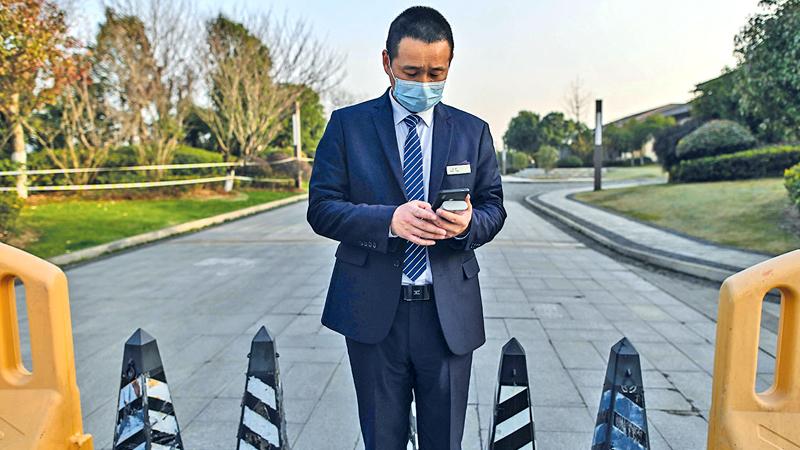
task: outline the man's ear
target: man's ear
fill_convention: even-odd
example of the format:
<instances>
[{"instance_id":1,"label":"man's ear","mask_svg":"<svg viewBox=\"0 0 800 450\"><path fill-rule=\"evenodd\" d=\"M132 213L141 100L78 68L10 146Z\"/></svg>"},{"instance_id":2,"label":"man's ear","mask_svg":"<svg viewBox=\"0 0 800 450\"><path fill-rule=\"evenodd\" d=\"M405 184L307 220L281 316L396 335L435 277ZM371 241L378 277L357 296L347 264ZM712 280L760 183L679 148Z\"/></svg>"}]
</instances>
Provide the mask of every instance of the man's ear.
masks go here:
<instances>
[{"instance_id":1,"label":"man's ear","mask_svg":"<svg viewBox=\"0 0 800 450\"><path fill-rule=\"evenodd\" d=\"M391 61L390 60L389 56L388 51L384 49L382 52L382 57L383 67L385 72L387 76L391 77L390 68Z\"/></svg>"}]
</instances>

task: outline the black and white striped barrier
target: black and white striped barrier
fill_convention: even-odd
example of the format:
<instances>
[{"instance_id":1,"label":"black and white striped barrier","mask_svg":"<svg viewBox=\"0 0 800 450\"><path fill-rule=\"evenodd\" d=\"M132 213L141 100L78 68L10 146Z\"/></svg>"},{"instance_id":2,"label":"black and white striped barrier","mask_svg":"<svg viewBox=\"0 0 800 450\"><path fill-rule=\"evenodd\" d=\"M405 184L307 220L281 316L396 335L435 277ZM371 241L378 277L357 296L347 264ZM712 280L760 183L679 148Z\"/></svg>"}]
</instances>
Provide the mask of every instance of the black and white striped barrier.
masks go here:
<instances>
[{"instance_id":1,"label":"black and white striped barrier","mask_svg":"<svg viewBox=\"0 0 800 450\"><path fill-rule=\"evenodd\" d=\"M275 343L266 328L262 326L252 340L244 394L242 402L242 411L238 434L237 450L261 450L288 449L288 444L282 394Z\"/></svg>"},{"instance_id":2,"label":"black and white striped barrier","mask_svg":"<svg viewBox=\"0 0 800 450\"><path fill-rule=\"evenodd\" d=\"M407 444L407 450L418 450L419 448L418 433L417 435L416 404L415 399L416 398L412 397L412 401L410 406L409 423L409 440Z\"/></svg>"},{"instance_id":3,"label":"black and white striped barrier","mask_svg":"<svg viewBox=\"0 0 800 450\"><path fill-rule=\"evenodd\" d=\"M535 431L525 352L523 348L515 338L511 338L503 347L498 374L498 383L495 396L494 412L488 446L488 450L535 450Z\"/></svg>"},{"instance_id":4,"label":"black and white striped barrier","mask_svg":"<svg viewBox=\"0 0 800 450\"><path fill-rule=\"evenodd\" d=\"M646 414L644 393L639 354L627 338L623 338L611 348L603 389L598 410L592 446L592 450L610 450L614 449L635 450L646 450L650 448Z\"/></svg>"},{"instance_id":5,"label":"black and white striped barrier","mask_svg":"<svg viewBox=\"0 0 800 450\"><path fill-rule=\"evenodd\" d=\"M118 400L118 410L113 445L114 450L183 450L180 432L156 340L142 329L137 329L125 344L122 367L121 382Z\"/></svg>"}]
</instances>

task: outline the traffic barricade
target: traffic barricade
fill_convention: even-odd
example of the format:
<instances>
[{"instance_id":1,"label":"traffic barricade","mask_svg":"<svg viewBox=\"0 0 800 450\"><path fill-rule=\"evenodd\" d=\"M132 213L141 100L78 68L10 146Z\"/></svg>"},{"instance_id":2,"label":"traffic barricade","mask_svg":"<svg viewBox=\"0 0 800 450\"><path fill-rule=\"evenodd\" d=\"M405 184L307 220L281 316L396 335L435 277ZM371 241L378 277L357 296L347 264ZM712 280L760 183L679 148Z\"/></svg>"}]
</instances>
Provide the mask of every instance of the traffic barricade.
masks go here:
<instances>
[{"instance_id":1,"label":"traffic barricade","mask_svg":"<svg viewBox=\"0 0 800 450\"><path fill-rule=\"evenodd\" d=\"M237 450L261 450L288 449L288 444L285 415L283 407L283 395L279 372L278 355L273 339L263 325L252 340L243 399L238 436Z\"/></svg>"},{"instance_id":2,"label":"traffic barricade","mask_svg":"<svg viewBox=\"0 0 800 450\"><path fill-rule=\"evenodd\" d=\"M93 446L92 436L83 432L79 392L76 377L67 280L65 274L55 265L8 245L0 243L0 437L0 447L12 449L48 449L92 450ZM15 292L15 278L21 280L24 287L30 337L32 367L30 371L23 366Z\"/></svg>"},{"instance_id":3,"label":"traffic barricade","mask_svg":"<svg viewBox=\"0 0 800 450\"><path fill-rule=\"evenodd\" d=\"M726 279L720 290L713 383L708 438L708 449L800 449L800 325L800 249L753 266ZM764 392L756 393L756 381L762 304L767 293L776 287L782 293L774 376L774 384Z\"/></svg>"},{"instance_id":4,"label":"traffic barricade","mask_svg":"<svg viewBox=\"0 0 800 450\"><path fill-rule=\"evenodd\" d=\"M528 373L525 353L522 347L516 339L512 337L503 347L498 372L498 379L488 445L489 450L500 450L535 449L535 431Z\"/></svg>"},{"instance_id":5,"label":"traffic barricade","mask_svg":"<svg viewBox=\"0 0 800 450\"><path fill-rule=\"evenodd\" d=\"M611 349L597 416L591 450L636 449L650 449L643 383L639 354L627 338L622 337Z\"/></svg>"},{"instance_id":6,"label":"traffic barricade","mask_svg":"<svg viewBox=\"0 0 800 450\"><path fill-rule=\"evenodd\" d=\"M121 380L117 406L117 418L115 427L113 449L118 450L180 450L184 449L170 392L156 339L141 329L137 329L125 344L122 366Z\"/></svg>"}]
</instances>

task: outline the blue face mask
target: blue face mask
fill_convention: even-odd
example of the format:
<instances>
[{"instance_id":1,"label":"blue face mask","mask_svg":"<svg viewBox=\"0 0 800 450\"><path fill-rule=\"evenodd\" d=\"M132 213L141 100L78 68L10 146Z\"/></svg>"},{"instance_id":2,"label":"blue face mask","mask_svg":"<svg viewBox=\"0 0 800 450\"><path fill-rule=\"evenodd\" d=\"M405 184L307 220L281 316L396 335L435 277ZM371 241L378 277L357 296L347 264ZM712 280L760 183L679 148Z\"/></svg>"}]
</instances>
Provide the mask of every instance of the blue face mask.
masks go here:
<instances>
[{"instance_id":1,"label":"blue face mask","mask_svg":"<svg viewBox=\"0 0 800 450\"><path fill-rule=\"evenodd\" d=\"M411 112L416 113L424 111L434 106L441 101L446 80L438 82L429 82L425 83L400 79L396 77L390 67L390 72L395 81L394 91L393 91L395 99L404 107Z\"/></svg>"}]
</instances>

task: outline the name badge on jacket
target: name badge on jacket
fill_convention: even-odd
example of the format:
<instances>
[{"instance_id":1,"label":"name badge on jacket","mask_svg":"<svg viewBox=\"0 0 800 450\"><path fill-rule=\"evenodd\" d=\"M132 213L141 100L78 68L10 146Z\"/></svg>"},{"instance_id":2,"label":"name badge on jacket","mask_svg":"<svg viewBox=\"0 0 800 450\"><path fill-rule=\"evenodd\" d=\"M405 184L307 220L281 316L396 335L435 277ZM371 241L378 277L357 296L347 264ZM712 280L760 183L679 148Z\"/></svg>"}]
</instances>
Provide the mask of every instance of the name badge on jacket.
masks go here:
<instances>
[{"instance_id":1,"label":"name badge on jacket","mask_svg":"<svg viewBox=\"0 0 800 450\"><path fill-rule=\"evenodd\" d=\"M466 161L456 165L452 165L446 166L446 171L447 175L467 174L471 173L471 168L469 162Z\"/></svg>"}]
</instances>

